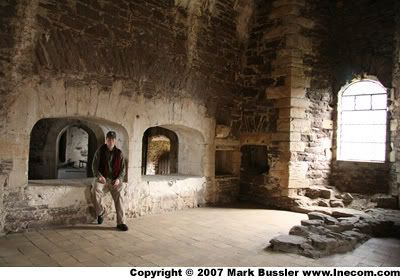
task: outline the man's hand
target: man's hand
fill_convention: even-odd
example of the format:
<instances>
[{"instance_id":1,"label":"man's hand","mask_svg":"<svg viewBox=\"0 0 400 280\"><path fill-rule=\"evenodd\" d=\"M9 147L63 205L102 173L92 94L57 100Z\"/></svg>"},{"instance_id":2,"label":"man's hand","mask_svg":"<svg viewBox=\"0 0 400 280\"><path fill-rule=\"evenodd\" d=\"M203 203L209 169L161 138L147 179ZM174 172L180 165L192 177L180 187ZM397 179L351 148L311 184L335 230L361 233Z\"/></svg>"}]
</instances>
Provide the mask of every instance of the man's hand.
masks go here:
<instances>
[{"instance_id":1,"label":"man's hand","mask_svg":"<svg viewBox=\"0 0 400 280\"><path fill-rule=\"evenodd\" d=\"M120 180L118 179L117 178L114 182L113 186L116 187L120 184Z\"/></svg>"},{"instance_id":2,"label":"man's hand","mask_svg":"<svg viewBox=\"0 0 400 280\"><path fill-rule=\"evenodd\" d=\"M105 184L106 183L106 179L102 176L101 175L98 179L100 183Z\"/></svg>"}]
</instances>

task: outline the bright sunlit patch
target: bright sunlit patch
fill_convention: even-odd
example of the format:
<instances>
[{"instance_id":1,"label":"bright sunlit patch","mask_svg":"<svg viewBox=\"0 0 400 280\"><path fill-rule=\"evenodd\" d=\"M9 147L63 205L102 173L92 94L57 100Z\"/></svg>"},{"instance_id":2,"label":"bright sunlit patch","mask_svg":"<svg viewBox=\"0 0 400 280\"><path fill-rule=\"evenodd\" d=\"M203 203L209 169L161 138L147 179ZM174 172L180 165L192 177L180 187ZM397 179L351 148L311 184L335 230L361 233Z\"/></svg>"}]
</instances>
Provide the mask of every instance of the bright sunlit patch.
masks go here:
<instances>
[{"instance_id":1,"label":"bright sunlit patch","mask_svg":"<svg viewBox=\"0 0 400 280\"><path fill-rule=\"evenodd\" d=\"M341 160L364 161L385 161L386 148L387 98L386 88L378 82L370 80L363 80L350 84L344 91L340 99L340 123L338 136L340 140L339 145L339 153L338 158Z\"/></svg>"}]
</instances>

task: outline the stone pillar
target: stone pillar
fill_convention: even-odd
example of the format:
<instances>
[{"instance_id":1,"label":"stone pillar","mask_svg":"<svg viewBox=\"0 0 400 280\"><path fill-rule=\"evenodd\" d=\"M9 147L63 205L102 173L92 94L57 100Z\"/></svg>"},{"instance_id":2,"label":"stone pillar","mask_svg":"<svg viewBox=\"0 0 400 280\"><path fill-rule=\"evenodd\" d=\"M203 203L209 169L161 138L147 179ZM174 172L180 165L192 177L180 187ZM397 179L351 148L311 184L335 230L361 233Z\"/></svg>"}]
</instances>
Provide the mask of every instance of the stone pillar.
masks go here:
<instances>
[{"instance_id":1,"label":"stone pillar","mask_svg":"<svg viewBox=\"0 0 400 280\"><path fill-rule=\"evenodd\" d=\"M310 78L305 75L306 68L303 62L304 55L312 51L312 43L303 35L301 31L308 28L312 28L313 22L301 16L301 10L306 4L306 0L295 0L291 1L283 0L277 0L273 2L273 8L270 17L282 22L278 32L284 39L284 43L277 53L277 57L273 64L272 78L278 79L279 77L283 81L281 85L270 87L266 89L266 98L275 100L275 105L279 110L279 115L277 129L279 137L278 145L280 153L280 164L269 172L274 175L280 178L281 195L290 197L297 195L297 189L307 187L309 184L306 175L309 167L307 161L298 161L298 153L304 152L306 145L302 140L301 134L311 131L311 122L306 115L306 111L309 107L309 102L306 96L306 88L310 87ZM266 40L270 36L276 36L276 30L265 35Z\"/></svg>"}]
</instances>

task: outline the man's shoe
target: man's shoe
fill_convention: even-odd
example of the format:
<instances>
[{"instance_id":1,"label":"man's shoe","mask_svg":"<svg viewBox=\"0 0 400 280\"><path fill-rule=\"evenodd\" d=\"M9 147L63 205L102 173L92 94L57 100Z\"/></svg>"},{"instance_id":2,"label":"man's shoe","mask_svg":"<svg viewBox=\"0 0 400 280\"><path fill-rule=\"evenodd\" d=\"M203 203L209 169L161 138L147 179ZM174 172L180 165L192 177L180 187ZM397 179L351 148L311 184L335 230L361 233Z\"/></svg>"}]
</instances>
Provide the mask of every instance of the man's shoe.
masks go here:
<instances>
[{"instance_id":1,"label":"man's shoe","mask_svg":"<svg viewBox=\"0 0 400 280\"><path fill-rule=\"evenodd\" d=\"M128 231L128 226L125 224L118 224L117 227L118 230L123 231Z\"/></svg>"},{"instance_id":2,"label":"man's shoe","mask_svg":"<svg viewBox=\"0 0 400 280\"><path fill-rule=\"evenodd\" d=\"M103 218L104 213L100 215L97 217L97 220L98 224L102 224L104 220L104 216Z\"/></svg>"}]
</instances>

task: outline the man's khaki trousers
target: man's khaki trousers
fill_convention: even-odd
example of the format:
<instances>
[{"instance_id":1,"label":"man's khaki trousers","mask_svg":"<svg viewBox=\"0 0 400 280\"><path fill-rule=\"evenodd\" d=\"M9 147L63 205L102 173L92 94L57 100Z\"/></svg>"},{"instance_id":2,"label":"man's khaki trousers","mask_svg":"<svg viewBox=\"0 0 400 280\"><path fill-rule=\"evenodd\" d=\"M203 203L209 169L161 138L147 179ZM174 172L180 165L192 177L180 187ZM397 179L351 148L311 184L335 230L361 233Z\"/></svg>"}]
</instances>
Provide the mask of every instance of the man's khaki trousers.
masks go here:
<instances>
[{"instance_id":1,"label":"man's khaki trousers","mask_svg":"<svg viewBox=\"0 0 400 280\"><path fill-rule=\"evenodd\" d=\"M96 178L92 184L92 189L93 201L95 208L96 216L103 215L105 210L102 202L103 196L108 192L110 192L114 201L117 217L117 224L125 224L125 215L123 203L123 184L122 182L117 186L114 187L111 182L107 180L106 184L100 183Z\"/></svg>"}]
</instances>

